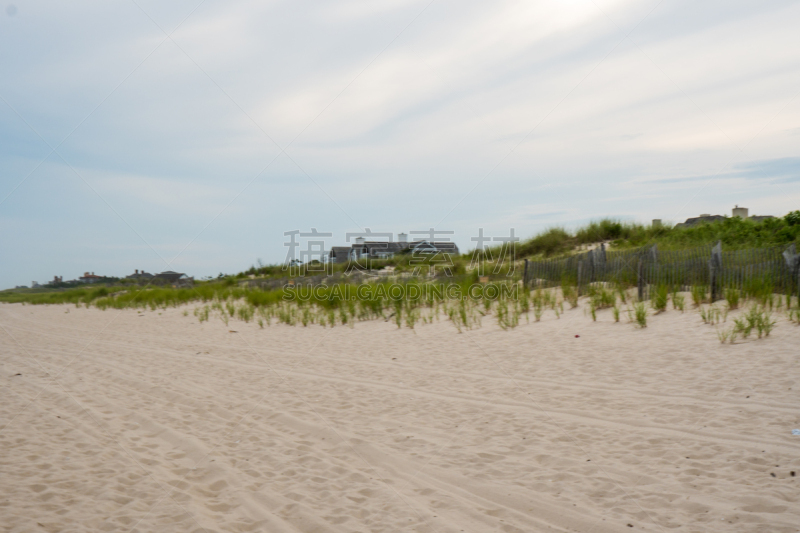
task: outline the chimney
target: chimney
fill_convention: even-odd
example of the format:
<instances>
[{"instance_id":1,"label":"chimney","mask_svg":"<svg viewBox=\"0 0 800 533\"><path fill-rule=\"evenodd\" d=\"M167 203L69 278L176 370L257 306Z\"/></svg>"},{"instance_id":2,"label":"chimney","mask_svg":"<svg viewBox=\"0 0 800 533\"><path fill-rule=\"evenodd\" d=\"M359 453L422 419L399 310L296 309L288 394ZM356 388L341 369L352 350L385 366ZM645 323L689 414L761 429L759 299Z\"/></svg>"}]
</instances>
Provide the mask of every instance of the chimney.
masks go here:
<instances>
[{"instance_id":1,"label":"chimney","mask_svg":"<svg viewBox=\"0 0 800 533\"><path fill-rule=\"evenodd\" d=\"M748 217L748 208L743 207L739 207L737 204L733 209L732 212L732 216L734 217L738 217L743 219L747 219Z\"/></svg>"},{"instance_id":2,"label":"chimney","mask_svg":"<svg viewBox=\"0 0 800 533\"><path fill-rule=\"evenodd\" d=\"M407 234L405 233L400 233L397 235L398 241L398 242L405 243L407 242Z\"/></svg>"},{"instance_id":3,"label":"chimney","mask_svg":"<svg viewBox=\"0 0 800 533\"><path fill-rule=\"evenodd\" d=\"M364 244L365 242L365 238L363 237L358 237L355 239L355 243L358 244Z\"/></svg>"},{"instance_id":4,"label":"chimney","mask_svg":"<svg viewBox=\"0 0 800 533\"><path fill-rule=\"evenodd\" d=\"M135 275L136 273L138 276L139 271L137 268L135 271Z\"/></svg>"}]
</instances>

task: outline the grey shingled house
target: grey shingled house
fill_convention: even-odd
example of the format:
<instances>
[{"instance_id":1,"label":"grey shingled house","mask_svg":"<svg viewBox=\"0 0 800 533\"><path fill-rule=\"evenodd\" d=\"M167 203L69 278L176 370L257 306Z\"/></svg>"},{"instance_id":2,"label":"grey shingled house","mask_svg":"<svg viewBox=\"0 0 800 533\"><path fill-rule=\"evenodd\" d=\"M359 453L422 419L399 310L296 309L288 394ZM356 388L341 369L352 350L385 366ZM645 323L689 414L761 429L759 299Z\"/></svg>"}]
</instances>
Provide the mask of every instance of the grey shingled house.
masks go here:
<instances>
[{"instance_id":1,"label":"grey shingled house","mask_svg":"<svg viewBox=\"0 0 800 533\"><path fill-rule=\"evenodd\" d=\"M408 242L404 240L404 234L400 234L400 241L367 241L362 238L356 239L356 243L349 247L333 247L329 253L329 260L334 263L344 263L350 260L355 260L364 258L375 259L382 259L389 258L399 253L424 254L446 253L452 256L460 254L456 244L452 242L435 242L423 240Z\"/></svg>"},{"instance_id":2,"label":"grey shingled house","mask_svg":"<svg viewBox=\"0 0 800 533\"><path fill-rule=\"evenodd\" d=\"M166 281L170 283L175 283L183 280L190 279L184 273L180 273L172 271L167 271L156 274L153 278Z\"/></svg>"},{"instance_id":3,"label":"grey shingled house","mask_svg":"<svg viewBox=\"0 0 800 533\"><path fill-rule=\"evenodd\" d=\"M126 279L141 280L149 280L153 278L153 274L148 273L143 270L139 271L140 270L136 269L134 274L126 276Z\"/></svg>"},{"instance_id":4,"label":"grey shingled house","mask_svg":"<svg viewBox=\"0 0 800 533\"><path fill-rule=\"evenodd\" d=\"M332 247L329 253L329 258L330 262L335 263L343 263L347 262L350 256L351 247Z\"/></svg>"}]
</instances>

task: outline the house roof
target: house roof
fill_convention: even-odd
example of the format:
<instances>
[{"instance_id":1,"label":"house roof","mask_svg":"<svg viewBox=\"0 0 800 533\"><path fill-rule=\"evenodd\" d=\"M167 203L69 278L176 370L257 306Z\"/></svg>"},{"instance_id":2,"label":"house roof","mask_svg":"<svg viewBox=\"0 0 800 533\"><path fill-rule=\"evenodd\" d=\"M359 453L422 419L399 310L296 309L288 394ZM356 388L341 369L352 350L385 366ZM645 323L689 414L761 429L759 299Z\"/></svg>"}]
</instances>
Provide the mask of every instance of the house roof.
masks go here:
<instances>
[{"instance_id":1,"label":"house roof","mask_svg":"<svg viewBox=\"0 0 800 533\"><path fill-rule=\"evenodd\" d=\"M457 250L457 247L455 243L447 241L448 242L438 242L426 241L415 241L411 243L413 247L427 247L436 248L440 250Z\"/></svg>"},{"instance_id":2,"label":"house roof","mask_svg":"<svg viewBox=\"0 0 800 533\"><path fill-rule=\"evenodd\" d=\"M157 274L153 277L160 279L163 279L169 281L175 281L185 276L185 274L172 271L166 271Z\"/></svg>"},{"instance_id":3,"label":"house roof","mask_svg":"<svg viewBox=\"0 0 800 533\"><path fill-rule=\"evenodd\" d=\"M676 227L687 226L692 226L698 224L702 222L714 222L718 221L725 220L725 217L721 215L709 215L707 216L701 216L689 218L683 223L675 225Z\"/></svg>"},{"instance_id":4,"label":"house roof","mask_svg":"<svg viewBox=\"0 0 800 533\"><path fill-rule=\"evenodd\" d=\"M458 246L452 242L441 242L422 240L410 241L412 242L382 241L368 241L361 243L356 243L347 247L337 246L331 247L329 255L332 259L339 260L348 256L351 251L357 251L359 255L364 254L374 257L379 257L384 254L394 254L416 250L422 250L441 251L446 253L459 254Z\"/></svg>"},{"instance_id":5,"label":"house roof","mask_svg":"<svg viewBox=\"0 0 800 533\"><path fill-rule=\"evenodd\" d=\"M456 243L450 242L436 242L421 240L418 241L402 242L368 241L364 243L353 245L353 248L360 248L365 247L370 250L384 250L390 252L396 252L411 248L415 248L421 246L428 246L443 250L452 249L457 249Z\"/></svg>"},{"instance_id":6,"label":"house roof","mask_svg":"<svg viewBox=\"0 0 800 533\"><path fill-rule=\"evenodd\" d=\"M378 241L366 241L368 242L353 245L353 248L360 249L366 248L370 253L383 251L393 253L395 253L409 247L409 243Z\"/></svg>"}]
</instances>

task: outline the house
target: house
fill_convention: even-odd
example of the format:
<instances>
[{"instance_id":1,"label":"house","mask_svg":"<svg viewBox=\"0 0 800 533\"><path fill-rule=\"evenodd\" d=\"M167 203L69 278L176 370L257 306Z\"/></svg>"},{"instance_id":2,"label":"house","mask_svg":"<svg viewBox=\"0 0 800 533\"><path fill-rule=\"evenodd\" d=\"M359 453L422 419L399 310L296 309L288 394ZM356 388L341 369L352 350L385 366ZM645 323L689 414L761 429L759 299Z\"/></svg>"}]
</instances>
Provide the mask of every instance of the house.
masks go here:
<instances>
[{"instance_id":1,"label":"house","mask_svg":"<svg viewBox=\"0 0 800 533\"><path fill-rule=\"evenodd\" d=\"M182 273L178 273L173 271L164 271L166 272L159 273L154 276L155 279L166 281L170 283L174 283L186 275Z\"/></svg>"},{"instance_id":2,"label":"house","mask_svg":"<svg viewBox=\"0 0 800 533\"><path fill-rule=\"evenodd\" d=\"M83 283L94 283L98 282L102 280L102 276L98 276L94 274L94 272L88 273L90 272L85 272L83 276L79 278L79 281Z\"/></svg>"},{"instance_id":3,"label":"house","mask_svg":"<svg viewBox=\"0 0 800 533\"><path fill-rule=\"evenodd\" d=\"M143 270L140 272L137 268L133 274L126 276L126 279L141 280L149 280L153 278L153 274L148 273Z\"/></svg>"},{"instance_id":4,"label":"house","mask_svg":"<svg viewBox=\"0 0 800 533\"><path fill-rule=\"evenodd\" d=\"M194 281L193 277L190 277L185 274L172 271L164 271L166 272L159 273L153 276L154 281L162 281L170 284L176 287L181 287L192 286Z\"/></svg>"},{"instance_id":5,"label":"house","mask_svg":"<svg viewBox=\"0 0 800 533\"><path fill-rule=\"evenodd\" d=\"M335 263L346 263L349 259L350 255L351 247L332 247L329 253L329 258L330 262Z\"/></svg>"},{"instance_id":6,"label":"house","mask_svg":"<svg viewBox=\"0 0 800 533\"><path fill-rule=\"evenodd\" d=\"M362 239L357 239L357 242L350 247L349 259L373 258L371 259L384 259L389 258L409 248L409 243L378 241L366 241Z\"/></svg>"},{"instance_id":7,"label":"house","mask_svg":"<svg viewBox=\"0 0 800 533\"><path fill-rule=\"evenodd\" d=\"M737 204L732 211L732 216L750 220L759 223L765 220L776 218L770 215L765 215L761 216L755 215L749 216L749 209L745 207L739 207Z\"/></svg>"},{"instance_id":8,"label":"house","mask_svg":"<svg viewBox=\"0 0 800 533\"><path fill-rule=\"evenodd\" d=\"M719 215L702 214L697 217L689 218L683 223L676 224L676 227L691 227L704 222L708 223L720 221L726 219L726 217ZM739 207L737 204L732 210L732 217L751 220L758 223L775 217L769 215L763 216L748 216L749 210L745 207Z\"/></svg>"},{"instance_id":9,"label":"house","mask_svg":"<svg viewBox=\"0 0 800 533\"><path fill-rule=\"evenodd\" d=\"M362 237L357 238L355 243L349 247L333 247L329 253L329 261L333 263L345 263L351 260L368 259L386 259L402 253L432 255L440 252L452 255L459 255L459 250L456 244L452 242L438 242L422 240L407 242L405 233L400 233L398 241L367 241Z\"/></svg>"},{"instance_id":10,"label":"house","mask_svg":"<svg viewBox=\"0 0 800 533\"><path fill-rule=\"evenodd\" d=\"M708 223L720 221L725 220L726 217L720 215L702 214L697 217L688 218L684 223L679 223L674 227L691 227L697 225L701 223Z\"/></svg>"},{"instance_id":11,"label":"house","mask_svg":"<svg viewBox=\"0 0 800 533\"><path fill-rule=\"evenodd\" d=\"M431 242L422 240L424 241L416 241L412 243L411 250L412 253L427 255L432 255L440 252L452 255L459 255L459 250L456 244L451 242Z\"/></svg>"}]
</instances>

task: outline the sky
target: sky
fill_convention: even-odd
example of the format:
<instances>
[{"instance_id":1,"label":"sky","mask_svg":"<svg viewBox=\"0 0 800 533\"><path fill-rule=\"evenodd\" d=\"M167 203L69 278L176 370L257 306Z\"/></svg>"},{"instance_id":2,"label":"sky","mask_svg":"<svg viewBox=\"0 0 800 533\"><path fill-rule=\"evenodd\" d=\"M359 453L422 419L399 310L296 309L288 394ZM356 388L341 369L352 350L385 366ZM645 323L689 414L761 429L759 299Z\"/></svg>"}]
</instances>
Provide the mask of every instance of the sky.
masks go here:
<instances>
[{"instance_id":1,"label":"sky","mask_svg":"<svg viewBox=\"0 0 800 533\"><path fill-rule=\"evenodd\" d=\"M727 214L737 204L756 214L782 215L800 207L800 1L569 0L551 1L393 0L287 1L145 0L49 2L0 0L0 288L78 277L87 271L110 276L177 270L199 278L287 260L289 231L330 233L325 245L346 245L347 233L437 231L468 251L481 228L486 236L526 238L553 226L571 228L604 217L649 223L654 218L677 223L700 213Z\"/></svg>"}]
</instances>

